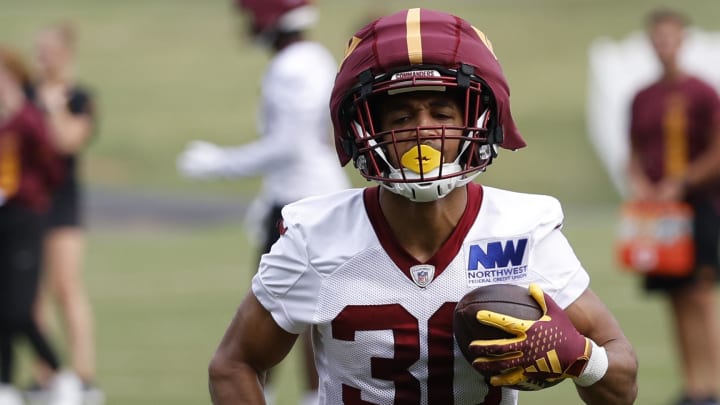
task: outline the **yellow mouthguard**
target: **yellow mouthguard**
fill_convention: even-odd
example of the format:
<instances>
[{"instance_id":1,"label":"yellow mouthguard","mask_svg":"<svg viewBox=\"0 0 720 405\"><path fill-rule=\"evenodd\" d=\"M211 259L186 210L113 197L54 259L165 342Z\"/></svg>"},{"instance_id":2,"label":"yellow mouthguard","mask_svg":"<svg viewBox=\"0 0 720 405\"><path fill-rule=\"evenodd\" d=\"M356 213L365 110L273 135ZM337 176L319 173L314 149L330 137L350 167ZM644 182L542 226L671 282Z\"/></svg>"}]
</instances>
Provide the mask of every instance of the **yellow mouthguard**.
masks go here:
<instances>
[{"instance_id":1,"label":"yellow mouthguard","mask_svg":"<svg viewBox=\"0 0 720 405\"><path fill-rule=\"evenodd\" d=\"M427 145L420 145L419 148L414 147L401 156L401 162L402 166L419 174L427 174L441 165L441 152Z\"/></svg>"}]
</instances>

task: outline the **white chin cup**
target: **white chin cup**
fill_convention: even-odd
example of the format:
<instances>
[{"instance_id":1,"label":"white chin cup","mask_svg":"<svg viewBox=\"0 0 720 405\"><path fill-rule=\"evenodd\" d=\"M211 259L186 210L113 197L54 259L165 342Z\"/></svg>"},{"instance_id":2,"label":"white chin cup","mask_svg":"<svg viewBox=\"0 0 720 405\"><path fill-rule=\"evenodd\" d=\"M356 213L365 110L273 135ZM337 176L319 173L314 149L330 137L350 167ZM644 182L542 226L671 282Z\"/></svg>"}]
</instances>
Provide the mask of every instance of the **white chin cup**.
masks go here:
<instances>
[{"instance_id":1,"label":"white chin cup","mask_svg":"<svg viewBox=\"0 0 720 405\"><path fill-rule=\"evenodd\" d=\"M400 183L392 182L379 182L382 186L392 192L403 196L414 202L429 202L438 200L446 196L453 190L458 187L463 186L472 180L479 172L479 171L468 176L462 176L458 175L442 179L438 179L424 182ZM388 179L399 179L415 180L420 179L420 174L407 169L399 169L391 168ZM442 164L442 172L444 176L459 173L462 169L458 163ZM430 178L439 176L440 168L437 168L429 172L423 177Z\"/></svg>"}]
</instances>

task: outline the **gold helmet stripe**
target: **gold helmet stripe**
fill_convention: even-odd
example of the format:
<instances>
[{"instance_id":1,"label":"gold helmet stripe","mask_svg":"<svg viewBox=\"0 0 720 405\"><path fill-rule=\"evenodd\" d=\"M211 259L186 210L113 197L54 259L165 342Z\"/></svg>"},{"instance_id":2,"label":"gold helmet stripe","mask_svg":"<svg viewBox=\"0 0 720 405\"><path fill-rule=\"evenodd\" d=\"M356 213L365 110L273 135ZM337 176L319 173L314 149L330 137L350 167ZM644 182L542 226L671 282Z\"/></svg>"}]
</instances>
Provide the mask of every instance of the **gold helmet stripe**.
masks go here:
<instances>
[{"instance_id":1,"label":"gold helmet stripe","mask_svg":"<svg viewBox=\"0 0 720 405\"><path fill-rule=\"evenodd\" d=\"M409 62L412 64L421 64L423 60L420 15L420 8L412 8L414 9L409 9L406 18L406 33L408 53Z\"/></svg>"},{"instance_id":2,"label":"gold helmet stripe","mask_svg":"<svg viewBox=\"0 0 720 405\"><path fill-rule=\"evenodd\" d=\"M491 41L488 38L485 33L473 26L472 27L473 29L476 33L480 39L490 51L497 61L497 56L495 55Z\"/></svg>"},{"instance_id":3,"label":"gold helmet stripe","mask_svg":"<svg viewBox=\"0 0 720 405\"><path fill-rule=\"evenodd\" d=\"M339 63L338 71L341 69L345 61L349 56L357 47L360 43L361 39L356 36L353 36L349 42L346 48L344 56L340 64Z\"/></svg>"}]
</instances>

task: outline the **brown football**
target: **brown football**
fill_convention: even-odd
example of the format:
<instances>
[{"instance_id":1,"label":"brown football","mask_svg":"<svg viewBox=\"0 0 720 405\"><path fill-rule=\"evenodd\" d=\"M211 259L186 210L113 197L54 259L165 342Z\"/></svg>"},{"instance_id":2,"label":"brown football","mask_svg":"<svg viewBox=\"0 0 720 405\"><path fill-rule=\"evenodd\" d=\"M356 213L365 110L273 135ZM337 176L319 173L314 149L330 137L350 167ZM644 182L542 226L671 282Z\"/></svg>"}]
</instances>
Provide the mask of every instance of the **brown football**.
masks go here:
<instances>
[{"instance_id":1,"label":"brown football","mask_svg":"<svg viewBox=\"0 0 720 405\"><path fill-rule=\"evenodd\" d=\"M542 309L529 294L527 288L509 284L496 284L477 288L469 292L457 303L454 313L454 333L456 341L465 358L471 363L474 357L469 353L468 346L472 340L485 340L515 337L515 336L494 327L482 324L476 319L476 313L481 310L487 310L523 319L536 320L542 316Z\"/></svg>"}]
</instances>

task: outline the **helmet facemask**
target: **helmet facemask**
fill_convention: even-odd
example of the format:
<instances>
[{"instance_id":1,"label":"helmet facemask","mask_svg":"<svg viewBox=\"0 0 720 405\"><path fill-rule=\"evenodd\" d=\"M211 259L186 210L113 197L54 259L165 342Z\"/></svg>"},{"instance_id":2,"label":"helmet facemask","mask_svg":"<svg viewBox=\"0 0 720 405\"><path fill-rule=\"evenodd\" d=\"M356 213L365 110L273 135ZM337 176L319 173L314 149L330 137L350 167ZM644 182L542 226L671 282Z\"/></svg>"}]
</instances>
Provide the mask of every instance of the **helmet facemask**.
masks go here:
<instances>
[{"instance_id":1,"label":"helmet facemask","mask_svg":"<svg viewBox=\"0 0 720 405\"><path fill-rule=\"evenodd\" d=\"M349 122L346 145L350 147L355 165L366 179L375 181L388 190L417 202L430 202L445 197L454 189L465 185L486 168L497 154L496 143L502 141L496 137L493 99L488 87L478 78L471 75L472 71L468 66L464 66L458 71L432 66L415 66L410 70L388 73L370 80L367 75L361 75L361 84L347 99L345 112ZM390 130L382 129L377 119L381 98L409 92L441 92L452 95L459 105L462 116L462 124L458 126L428 126ZM458 142L458 148L454 156L448 156L446 142ZM396 157L396 164L392 163L391 155ZM402 155L399 151L408 149ZM439 150L429 145L439 146Z\"/></svg>"}]
</instances>

